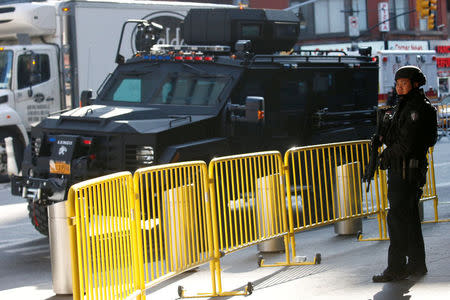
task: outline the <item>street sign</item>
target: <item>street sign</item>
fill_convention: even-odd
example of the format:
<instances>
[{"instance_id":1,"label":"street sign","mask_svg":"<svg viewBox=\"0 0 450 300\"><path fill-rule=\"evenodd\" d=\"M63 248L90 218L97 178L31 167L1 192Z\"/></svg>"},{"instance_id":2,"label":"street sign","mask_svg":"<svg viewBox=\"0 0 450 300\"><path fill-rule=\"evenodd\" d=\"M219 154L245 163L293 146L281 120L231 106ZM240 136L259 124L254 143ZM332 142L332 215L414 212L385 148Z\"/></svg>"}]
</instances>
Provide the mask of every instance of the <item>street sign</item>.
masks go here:
<instances>
[{"instance_id":1,"label":"street sign","mask_svg":"<svg viewBox=\"0 0 450 300\"><path fill-rule=\"evenodd\" d=\"M388 32L390 29L390 25L388 20L389 18L389 11L388 2L379 2L378 5L378 19L380 24L379 25L379 31L382 32Z\"/></svg>"},{"instance_id":2,"label":"street sign","mask_svg":"<svg viewBox=\"0 0 450 300\"><path fill-rule=\"evenodd\" d=\"M358 17L356 16L350 16L348 17L349 27L349 36L356 37L360 35L359 24Z\"/></svg>"}]
</instances>

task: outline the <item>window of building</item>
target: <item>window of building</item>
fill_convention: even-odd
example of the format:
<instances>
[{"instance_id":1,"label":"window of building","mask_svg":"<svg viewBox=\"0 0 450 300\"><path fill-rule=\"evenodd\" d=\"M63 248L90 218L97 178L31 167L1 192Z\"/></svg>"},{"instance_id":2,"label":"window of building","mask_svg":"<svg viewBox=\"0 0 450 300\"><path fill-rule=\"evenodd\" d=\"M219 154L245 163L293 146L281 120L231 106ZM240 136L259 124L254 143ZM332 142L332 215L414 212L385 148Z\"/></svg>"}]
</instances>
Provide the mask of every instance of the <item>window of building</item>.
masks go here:
<instances>
[{"instance_id":1,"label":"window of building","mask_svg":"<svg viewBox=\"0 0 450 300\"><path fill-rule=\"evenodd\" d=\"M314 3L315 19L315 33L317 34L334 33L345 32L345 15L343 11L345 11L344 0L320 0Z\"/></svg>"},{"instance_id":2,"label":"window of building","mask_svg":"<svg viewBox=\"0 0 450 300\"><path fill-rule=\"evenodd\" d=\"M404 14L410 10L409 4L409 0L389 0L390 19L391 18L395 18L390 21L390 23L391 29L404 31L410 29L409 18L410 14Z\"/></svg>"},{"instance_id":3,"label":"window of building","mask_svg":"<svg viewBox=\"0 0 450 300\"><path fill-rule=\"evenodd\" d=\"M367 13L366 0L353 0L352 3L353 16L357 16L358 18L359 26L359 30L362 31L367 29Z\"/></svg>"},{"instance_id":4,"label":"window of building","mask_svg":"<svg viewBox=\"0 0 450 300\"><path fill-rule=\"evenodd\" d=\"M18 89L22 89L31 86L31 77L35 75L34 81L34 85L50 80L50 71L49 56L45 54L34 54L34 56L30 54L19 55L18 62L18 74L17 78L18 82ZM34 68L35 70L33 75L32 73L33 57L34 57Z\"/></svg>"},{"instance_id":5,"label":"window of building","mask_svg":"<svg viewBox=\"0 0 450 300\"><path fill-rule=\"evenodd\" d=\"M307 4L301 5L299 4L301 4L307 1L308 0L293 0L295 1L291 1L290 6L296 6L292 11L298 16L300 23L300 36L303 36L314 35L314 12L313 5L311 4Z\"/></svg>"},{"instance_id":6,"label":"window of building","mask_svg":"<svg viewBox=\"0 0 450 300\"><path fill-rule=\"evenodd\" d=\"M294 8L291 10L298 15L300 22L300 38L305 37L311 37L317 34L329 34L338 33L347 34L349 30L348 17L351 16L358 16L359 27L360 31L367 30L367 0L318 0L314 2L307 0L292 0L289 5Z\"/></svg>"}]
</instances>

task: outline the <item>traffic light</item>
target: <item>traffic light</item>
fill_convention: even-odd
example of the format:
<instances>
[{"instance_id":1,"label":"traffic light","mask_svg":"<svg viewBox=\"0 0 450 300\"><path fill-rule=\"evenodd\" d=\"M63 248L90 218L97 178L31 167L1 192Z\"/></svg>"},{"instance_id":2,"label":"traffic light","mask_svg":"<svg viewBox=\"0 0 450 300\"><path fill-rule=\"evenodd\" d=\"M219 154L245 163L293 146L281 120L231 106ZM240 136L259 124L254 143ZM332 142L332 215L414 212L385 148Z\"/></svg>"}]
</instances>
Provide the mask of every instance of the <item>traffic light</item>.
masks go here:
<instances>
[{"instance_id":1,"label":"traffic light","mask_svg":"<svg viewBox=\"0 0 450 300\"><path fill-rule=\"evenodd\" d=\"M420 19L427 19L427 29L430 30L434 30L435 28L435 14L432 12L437 10L437 0L416 0L416 11L419 18Z\"/></svg>"},{"instance_id":2,"label":"traffic light","mask_svg":"<svg viewBox=\"0 0 450 300\"><path fill-rule=\"evenodd\" d=\"M437 0L432 0L428 1L429 3L429 10L432 11L436 11L437 9Z\"/></svg>"},{"instance_id":3,"label":"traffic light","mask_svg":"<svg viewBox=\"0 0 450 300\"><path fill-rule=\"evenodd\" d=\"M427 26L428 30L432 30L435 29L435 14L432 12L437 10L437 0L430 0L429 3L429 13L427 22Z\"/></svg>"},{"instance_id":4,"label":"traffic light","mask_svg":"<svg viewBox=\"0 0 450 300\"><path fill-rule=\"evenodd\" d=\"M432 30L435 29L435 17L434 13L431 13L428 17L427 22L427 26L428 30Z\"/></svg>"},{"instance_id":5,"label":"traffic light","mask_svg":"<svg viewBox=\"0 0 450 300\"><path fill-rule=\"evenodd\" d=\"M416 11L419 17L420 18L418 19L427 17L430 13L430 2L432 1L424 0L416 0Z\"/></svg>"}]
</instances>

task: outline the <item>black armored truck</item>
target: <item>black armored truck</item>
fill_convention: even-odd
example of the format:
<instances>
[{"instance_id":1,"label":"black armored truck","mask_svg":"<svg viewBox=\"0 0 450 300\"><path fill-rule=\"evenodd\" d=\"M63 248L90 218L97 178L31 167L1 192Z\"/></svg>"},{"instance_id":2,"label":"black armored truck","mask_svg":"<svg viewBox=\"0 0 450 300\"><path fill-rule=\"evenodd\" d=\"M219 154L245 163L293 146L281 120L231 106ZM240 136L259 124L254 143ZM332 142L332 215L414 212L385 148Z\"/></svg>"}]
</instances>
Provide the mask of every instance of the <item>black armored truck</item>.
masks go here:
<instances>
[{"instance_id":1,"label":"black armored truck","mask_svg":"<svg viewBox=\"0 0 450 300\"><path fill-rule=\"evenodd\" d=\"M307 145L369 138L373 131L376 118L378 79L378 61L369 55L350 56L337 52L296 53L293 49L299 38L299 22L297 16L288 11L253 9L192 9L184 20L184 40L187 45L169 46L155 44L162 26L143 20L129 20L123 27L134 26L133 37L136 52L126 60L120 53L120 42L117 53L117 67L100 88L94 100L89 91L83 92L80 101L84 106L45 119L32 129L30 146L26 148L21 166L21 176L12 177L12 193L27 198L31 222L43 235L48 233L46 206L66 199L69 187L74 183L109 173L125 170L133 171L138 168L158 164L199 159L207 161L216 156L266 150L285 150L293 146Z\"/></svg>"}]
</instances>

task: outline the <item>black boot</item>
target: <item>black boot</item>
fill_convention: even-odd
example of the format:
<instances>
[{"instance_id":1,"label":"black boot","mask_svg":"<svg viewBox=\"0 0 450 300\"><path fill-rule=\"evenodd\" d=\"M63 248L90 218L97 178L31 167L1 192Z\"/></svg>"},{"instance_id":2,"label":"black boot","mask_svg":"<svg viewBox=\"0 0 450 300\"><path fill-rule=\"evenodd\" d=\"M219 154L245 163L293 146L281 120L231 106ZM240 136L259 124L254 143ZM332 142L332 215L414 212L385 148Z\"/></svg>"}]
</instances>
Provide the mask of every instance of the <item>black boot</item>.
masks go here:
<instances>
[{"instance_id":1,"label":"black boot","mask_svg":"<svg viewBox=\"0 0 450 300\"><path fill-rule=\"evenodd\" d=\"M410 275L405 271L395 272L389 270L385 270L382 274L378 275L374 275L372 278L373 282L377 282L375 283L382 282L386 282L397 281L405 279Z\"/></svg>"},{"instance_id":2,"label":"black boot","mask_svg":"<svg viewBox=\"0 0 450 300\"><path fill-rule=\"evenodd\" d=\"M420 266L408 264L406 268L407 273L412 276L422 276L426 275L428 271L426 265L420 265Z\"/></svg>"}]
</instances>

